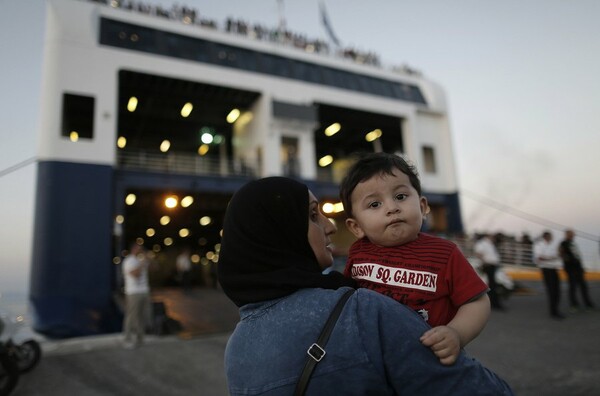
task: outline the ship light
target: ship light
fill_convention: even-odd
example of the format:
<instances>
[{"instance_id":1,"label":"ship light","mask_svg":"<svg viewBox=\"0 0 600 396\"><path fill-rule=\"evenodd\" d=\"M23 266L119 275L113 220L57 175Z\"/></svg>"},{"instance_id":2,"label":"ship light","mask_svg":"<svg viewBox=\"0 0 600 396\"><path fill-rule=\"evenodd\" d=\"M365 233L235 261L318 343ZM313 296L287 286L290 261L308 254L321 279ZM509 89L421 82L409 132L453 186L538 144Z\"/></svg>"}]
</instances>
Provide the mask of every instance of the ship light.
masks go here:
<instances>
[{"instance_id":1,"label":"ship light","mask_svg":"<svg viewBox=\"0 0 600 396\"><path fill-rule=\"evenodd\" d=\"M164 153L165 152L167 152L170 148L170 141L168 140L163 140L163 141L160 146L160 151Z\"/></svg>"},{"instance_id":2,"label":"ship light","mask_svg":"<svg viewBox=\"0 0 600 396\"><path fill-rule=\"evenodd\" d=\"M127 195L125 199L125 203L130 206L134 204L137 198L135 194L131 193Z\"/></svg>"},{"instance_id":3,"label":"ship light","mask_svg":"<svg viewBox=\"0 0 600 396\"><path fill-rule=\"evenodd\" d=\"M166 215L160 218L160 224L164 226L170 223L170 217Z\"/></svg>"},{"instance_id":4,"label":"ship light","mask_svg":"<svg viewBox=\"0 0 600 396\"><path fill-rule=\"evenodd\" d=\"M191 196L185 196L181 201L181 206L184 207L189 207L194 201L193 197Z\"/></svg>"},{"instance_id":5,"label":"ship light","mask_svg":"<svg viewBox=\"0 0 600 396\"><path fill-rule=\"evenodd\" d=\"M165 199L164 203L166 207L171 209L176 207L178 204L178 199L177 197L173 195L174 196L169 196Z\"/></svg>"},{"instance_id":6,"label":"ship light","mask_svg":"<svg viewBox=\"0 0 600 396\"><path fill-rule=\"evenodd\" d=\"M207 216L202 216L204 217L200 218L199 223L200 225L205 226L209 225L212 221L211 217Z\"/></svg>"},{"instance_id":7,"label":"ship light","mask_svg":"<svg viewBox=\"0 0 600 396\"><path fill-rule=\"evenodd\" d=\"M341 202L331 203L327 202L322 205L322 209L324 213L329 214L334 213L338 213L343 211L343 205Z\"/></svg>"},{"instance_id":8,"label":"ship light","mask_svg":"<svg viewBox=\"0 0 600 396\"><path fill-rule=\"evenodd\" d=\"M207 132L206 132L201 135L201 140L204 144L208 144L212 143L214 138L213 135Z\"/></svg>"},{"instance_id":9,"label":"ship light","mask_svg":"<svg viewBox=\"0 0 600 396\"><path fill-rule=\"evenodd\" d=\"M372 142L378 139L382 136L382 132L381 129L376 129L372 131L367 133L365 136L365 140L368 142Z\"/></svg>"},{"instance_id":10,"label":"ship light","mask_svg":"<svg viewBox=\"0 0 600 396\"><path fill-rule=\"evenodd\" d=\"M334 207L335 206L331 203L324 203L322 206L322 210L323 212L328 214L333 213Z\"/></svg>"},{"instance_id":11,"label":"ship light","mask_svg":"<svg viewBox=\"0 0 600 396\"><path fill-rule=\"evenodd\" d=\"M191 113L193 109L193 104L189 102L186 102L182 108L180 113L182 117L187 118Z\"/></svg>"},{"instance_id":12,"label":"ship light","mask_svg":"<svg viewBox=\"0 0 600 396\"><path fill-rule=\"evenodd\" d=\"M122 149L126 147L127 141L126 137L120 136L117 141L117 146Z\"/></svg>"},{"instance_id":13,"label":"ship light","mask_svg":"<svg viewBox=\"0 0 600 396\"><path fill-rule=\"evenodd\" d=\"M239 117L241 113L239 109L235 108L231 110L227 116L226 119L228 123L233 124Z\"/></svg>"},{"instance_id":14,"label":"ship light","mask_svg":"<svg viewBox=\"0 0 600 396\"><path fill-rule=\"evenodd\" d=\"M326 155L319 159L318 163L320 167L325 167L329 165L333 162L333 157L330 155Z\"/></svg>"},{"instance_id":15,"label":"ship light","mask_svg":"<svg viewBox=\"0 0 600 396\"><path fill-rule=\"evenodd\" d=\"M138 100L136 97L132 96L129 100L127 106L127 110L130 112L134 112L136 109L138 104Z\"/></svg>"},{"instance_id":16,"label":"ship light","mask_svg":"<svg viewBox=\"0 0 600 396\"><path fill-rule=\"evenodd\" d=\"M79 136L78 132L74 131L71 131L69 137L72 142L77 142L79 138Z\"/></svg>"},{"instance_id":17,"label":"ship light","mask_svg":"<svg viewBox=\"0 0 600 396\"><path fill-rule=\"evenodd\" d=\"M198 149L198 154L202 156L209 152L209 145L205 144L202 144Z\"/></svg>"},{"instance_id":18,"label":"ship light","mask_svg":"<svg viewBox=\"0 0 600 396\"><path fill-rule=\"evenodd\" d=\"M336 122L327 127L324 132L326 136L330 137L334 135L340 131L341 130L341 126L340 124Z\"/></svg>"}]
</instances>

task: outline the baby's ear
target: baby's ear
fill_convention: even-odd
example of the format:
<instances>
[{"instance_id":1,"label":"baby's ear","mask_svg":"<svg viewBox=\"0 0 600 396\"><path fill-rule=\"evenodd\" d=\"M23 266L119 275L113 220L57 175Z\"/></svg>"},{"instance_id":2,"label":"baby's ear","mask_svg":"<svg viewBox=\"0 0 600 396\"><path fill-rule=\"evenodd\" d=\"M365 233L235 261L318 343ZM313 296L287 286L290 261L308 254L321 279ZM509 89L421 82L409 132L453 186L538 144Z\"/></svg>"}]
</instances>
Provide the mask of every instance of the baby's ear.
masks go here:
<instances>
[{"instance_id":1,"label":"baby's ear","mask_svg":"<svg viewBox=\"0 0 600 396\"><path fill-rule=\"evenodd\" d=\"M425 216L429 214L431 209L430 208L428 203L426 197L422 196L420 198L420 206L422 215Z\"/></svg>"},{"instance_id":2,"label":"baby's ear","mask_svg":"<svg viewBox=\"0 0 600 396\"><path fill-rule=\"evenodd\" d=\"M347 218L345 221L346 226L351 233L357 238L360 239L364 237L365 235L364 231L362 229L356 220L352 218Z\"/></svg>"}]
</instances>

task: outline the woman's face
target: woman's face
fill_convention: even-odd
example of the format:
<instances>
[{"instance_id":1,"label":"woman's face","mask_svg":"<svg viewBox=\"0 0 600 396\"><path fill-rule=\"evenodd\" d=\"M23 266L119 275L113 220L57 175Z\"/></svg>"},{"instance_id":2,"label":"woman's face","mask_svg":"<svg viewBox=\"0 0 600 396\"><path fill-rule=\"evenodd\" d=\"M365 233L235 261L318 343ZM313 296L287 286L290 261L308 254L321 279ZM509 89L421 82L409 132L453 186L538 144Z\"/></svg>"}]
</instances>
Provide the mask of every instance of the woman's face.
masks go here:
<instances>
[{"instance_id":1,"label":"woman's face","mask_svg":"<svg viewBox=\"0 0 600 396\"><path fill-rule=\"evenodd\" d=\"M308 241L313 251L321 270L330 267L333 263L332 247L331 244L330 235L334 234L337 230L334 224L331 223L328 218L321 213L318 202L313 193L309 191L308 200L309 198L309 215Z\"/></svg>"}]
</instances>

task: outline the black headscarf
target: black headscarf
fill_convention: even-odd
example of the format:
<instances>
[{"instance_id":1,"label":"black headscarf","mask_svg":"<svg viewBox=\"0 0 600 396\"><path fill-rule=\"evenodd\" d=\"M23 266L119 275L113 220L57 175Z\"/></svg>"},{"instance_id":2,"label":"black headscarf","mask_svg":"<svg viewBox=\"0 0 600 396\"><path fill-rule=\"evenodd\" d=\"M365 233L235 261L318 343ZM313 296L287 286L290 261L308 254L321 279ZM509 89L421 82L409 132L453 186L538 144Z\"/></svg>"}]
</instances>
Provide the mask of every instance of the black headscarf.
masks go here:
<instances>
[{"instance_id":1,"label":"black headscarf","mask_svg":"<svg viewBox=\"0 0 600 396\"><path fill-rule=\"evenodd\" d=\"M307 186L294 180L282 177L270 177L250 182L235 193L230 202L225 215L221 248L219 256L218 275L221 286L229 298L238 306L285 296L303 288L319 288L336 289L342 286L354 286L354 282L336 271L326 275L322 274L316 258L308 241L308 223L309 211Z\"/></svg>"}]
</instances>

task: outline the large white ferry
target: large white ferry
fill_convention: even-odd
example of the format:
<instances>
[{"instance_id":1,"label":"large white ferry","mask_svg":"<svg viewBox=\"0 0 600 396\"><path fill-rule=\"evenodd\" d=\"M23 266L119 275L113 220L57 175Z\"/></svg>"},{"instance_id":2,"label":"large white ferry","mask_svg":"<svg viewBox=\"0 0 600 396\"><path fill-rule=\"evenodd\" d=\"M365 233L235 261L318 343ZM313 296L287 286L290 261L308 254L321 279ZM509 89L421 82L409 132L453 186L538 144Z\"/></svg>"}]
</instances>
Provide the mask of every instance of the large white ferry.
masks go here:
<instances>
[{"instance_id":1,"label":"large white ferry","mask_svg":"<svg viewBox=\"0 0 600 396\"><path fill-rule=\"evenodd\" d=\"M338 204L338 182L358 152L382 151L400 153L417 165L431 210L427 225L430 231L450 234L463 232L445 94L439 85L408 68L392 70L380 66L376 58L354 53L340 56L319 40L304 41L287 31L200 19L196 10L183 8L167 9L129 1L44 0L46 23L44 46L33 257L30 293L36 330L51 336L64 337L115 331L121 324L112 296L119 288L119 264L124 251L131 241L137 241L152 252L156 265L152 280L158 284L170 283L174 257L184 246L190 246L199 275L210 277L210 268L217 265L222 217L230 196L244 183L260 176L285 175L302 179L331 209L330 217L338 222L337 246L351 243ZM164 204L171 197L172 208Z\"/></svg>"}]
</instances>

